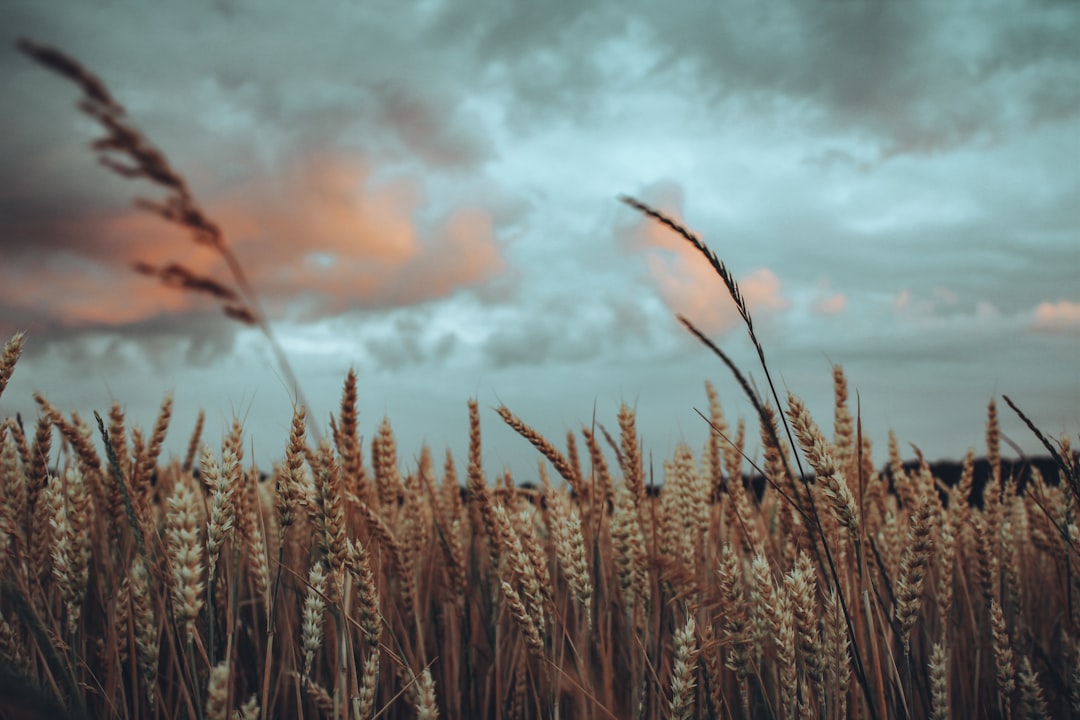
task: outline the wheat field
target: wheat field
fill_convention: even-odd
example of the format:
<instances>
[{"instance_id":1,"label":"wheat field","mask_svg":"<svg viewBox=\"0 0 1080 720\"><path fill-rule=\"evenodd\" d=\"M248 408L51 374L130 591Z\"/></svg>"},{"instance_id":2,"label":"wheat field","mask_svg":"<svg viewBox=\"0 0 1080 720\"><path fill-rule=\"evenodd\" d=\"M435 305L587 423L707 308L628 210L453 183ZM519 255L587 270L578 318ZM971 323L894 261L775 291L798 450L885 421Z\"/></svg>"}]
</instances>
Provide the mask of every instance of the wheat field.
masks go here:
<instances>
[{"instance_id":1,"label":"wheat field","mask_svg":"<svg viewBox=\"0 0 1080 720\"><path fill-rule=\"evenodd\" d=\"M489 478L481 464L481 413L475 401L467 404L468 459L436 458L423 447L415 467L402 467L390 422L379 424L366 455L361 451L356 374L348 374L330 439L309 443L304 410L297 408L280 462L265 476L244 459L245 431L238 421L220 442L194 430L186 458L160 458L172 406L168 397L152 430L127 427L119 404L91 421L62 413L39 395L40 414L31 429L8 417L2 431L0 654L6 676L1 710L13 717L187 717L741 718L746 717L1065 717L1080 710L1080 658L1076 644L1078 556L1076 456L1061 439L1058 477L1001 472L995 403L990 404L985 447L993 475L976 491L974 451L968 453L960 482L947 486L922 465L905 469L894 437L882 470L848 410L843 369L836 367L833 430L827 438L797 397L789 396L785 413L815 480L801 480L773 413L761 428L763 490L748 482L747 425L729 426L712 385L707 387L713 436L699 454L683 445L664 463L660 490L648 483L631 408L617 411L618 433L586 427L556 446L502 406L494 413L539 449L538 485L522 488L507 474ZM7 342L0 379L9 378L23 339Z\"/></svg>"},{"instance_id":2,"label":"wheat field","mask_svg":"<svg viewBox=\"0 0 1080 720\"><path fill-rule=\"evenodd\" d=\"M984 448L968 450L960 480L946 483L923 458L904 464L898 439L865 437L841 365L833 366L834 405L828 425L793 394L779 397L739 287L718 257L679 223L629 197L624 202L670 229L704 254L731 295L761 360L769 394L757 392L728 357L684 317L681 322L729 367L756 413L731 424L713 385L704 385L712 434L703 448L682 447L652 467L631 407L611 408L611 417L556 439L543 437L505 405L484 413L474 400L461 408L462 455L399 451L389 419L371 426L358 404L358 374L345 376L339 408L326 428L308 418L301 394L274 468L258 469L244 454L254 442L238 419L221 439L204 437L201 419L194 428L171 428L172 398L165 397L153 428L131 426L119 402L90 418L63 411L38 394L36 419L4 418L0 430L0 717L11 718L615 718L1035 718L1080 716L1080 524L1080 462L1067 437L1047 438L1006 395L1003 399L1040 439L1053 462L1052 473L1003 461L996 399L988 404ZM82 107L107 133L93 146L110 169L154 183L167 197L141 204L222 254L231 279L202 278L178 264L136 269L175 287L212 296L231 319L262 330L290 384L299 388L243 268L182 177L135 127L101 81L58 50L21 41L22 52L83 88ZM482 424L504 422L538 450L535 476L490 475L482 463ZM25 339L19 333L5 344L0 362L0 395L17 367ZM169 432L191 437L184 458L163 456ZM986 478L976 478L976 452L985 456Z\"/></svg>"}]
</instances>

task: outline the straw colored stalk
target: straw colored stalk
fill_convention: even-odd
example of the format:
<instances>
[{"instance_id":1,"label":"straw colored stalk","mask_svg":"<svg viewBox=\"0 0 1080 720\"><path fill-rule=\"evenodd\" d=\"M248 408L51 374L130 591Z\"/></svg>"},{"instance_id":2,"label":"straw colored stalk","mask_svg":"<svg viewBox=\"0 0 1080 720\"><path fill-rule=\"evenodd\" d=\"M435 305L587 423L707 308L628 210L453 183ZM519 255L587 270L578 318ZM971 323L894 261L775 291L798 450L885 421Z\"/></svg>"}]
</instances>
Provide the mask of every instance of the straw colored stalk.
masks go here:
<instances>
[{"instance_id":1,"label":"straw colored stalk","mask_svg":"<svg viewBox=\"0 0 1080 720\"><path fill-rule=\"evenodd\" d=\"M417 582L415 573L408 572L409 562L406 556L407 550L397 538L387 522L362 500L353 496L348 499L353 509L364 519L368 530L387 552L394 571L404 580L397 584L400 605L411 613L416 608Z\"/></svg>"},{"instance_id":2,"label":"straw colored stalk","mask_svg":"<svg viewBox=\"0 0 1080 720\"><path fill-rule=\"evenodd\" d=\"M1015 664L1011 639L1001 607L995 599L990 602L990 616L999 708L1003 716L1007 718L1011 717L1012 704L1015 687Z\"/></svg>"},{"instance_id":3,"label":"straw colored stalk","mask_svg":"<svg viewBox=\"0 0 1080 720\"><path fill-rule=\"evenodd\" d=\"M370 653L364 663L359 689L354 704L354 716L360 720L367 720L373 716L376 695L378 684L380 663L379 651L376 646Z\"/></svg>"},{"instance_id":4,"label":"straw colored stalk","mask_svg":"<svg viewBox=\"0 0 1080 720\"><path fill-rule=\"evenodd\" d=\"M172 395L166 395L160 408L149 443L136 459L136 469L132 478L131 485L138 496L146 503L150 488L151 482L166 435L172 412L173 400Z\"/></svg>"},{"instance_id":5,"label":"straw colored stalk","mask_svg":"<svg viewBox=\"0 0 1080 720\"><path fill-rule=\"evenodd\" d=\"M418 720L435 720L438 716L438 709L436 701L435 684L429 668L425 667L419 675L415 677L413 696L413 700Z\"/></svg>"},{"instance_id":6,"label":"straw colored stalk","mask_svg":"<svg viewBox=\"0 0 1080 720\"><path fill-rule=\"evenodd\" d=\"M834 716L840 718L846 717L847 696L852 672L850 646L850 638L839 598L834 588L826 597L823 621L823 649L826 660L826 684L829 689L826 702L835 708Z\"/></svg>"},{"instance_id":7,"label":"straw colored stalk","mask_svg":"<svg viewBox=\"0 0 1080 720\"><path fill-rule=\"evenodd\" d=\"M112 455L117 461L112 468L107 486L108 509L112 520L110 528L114 541L118 540L120 531L128 522L125 509L124 494L121 484L126 483L130 488L131 465L124 461L128 458L126 434L124 423L125 417L123 409L118 402L113 404L109 412L110 422L108 437Z\"/></svg>"},{"instance_id":8,"label":"straw colored stalk","mask_svg":"<svg viewBox=\"0 0 1080 720\"><path fill-rule=\"evenodd\" d=\"M505 405L500 405L496 411L506 424L527 440L545 457L550 461L555 469L575 491L580 493L582 489L582 483L572 464L558 449L538 432L512 413Z\"/></svg>"},{"instance_id":9,"label":"straw colored stalk","mask_svg":"<svg viewBox=\"0 0 1080 720\"><path fill-rule=\"evenodd\" d=\"M316 485L319 510L316 519L320 531L320 543L327 556L330 570L332 598L336 598L343 585L344 573L348 559L346 540L347 534L341 472L335 459L333 448L329 440L324 439L319 446L317 457Z\"/></svg>"},{"instance_id":10,"label":"straw colored stalk","mask_svg":"<svg viewBox=\"0 0 1080 720\"><path fill-rule=\"evenodd\" d=\"M946 511L942 513L940 539L941 545L939 555L940 562L936 596L939 616L943 623L947 624L952 608L955 581L954 572L956 553L956 534L957 530L954 526L955 514Z\"/></svg>"},{"instance_id":11,"label":"straw colored stalk","mask_svg":"<svg viewBox=\"0 0 1080 720\"><path fill-rule=\"evenodd\" d=\"M69 443L84 466L82 471L94 473L101 472L101 462L90 439L89 429L73 415L73 420L70 421L40 393L35 393L34 398L41 410Z\"/></svg>"},{"instance_id":12,"label":"straw colored stalk","mask_svg":"<svg viewBox=\"0 0 1080 720\"><path fill-rule=\"evenodd\" d=\"M322 561L316 561L310 567L308 581L308 587L303 606L301 621L301 650L303 654L303 672L304 676L310 676L315 656L322 648L324 639L324 617L326 605L326 595L327 577L324 570Z\"/></svg>"},{"instance_id":13,"label":"straw colored stalk","mask_svg":"<svg viewBox=\"0 0 1080 720\"><path fill-rule=\"evenodd\" d=\"M205 720L228 720L228 708L230 667L227 660L223 660L211 669L206 694L205 710L204 715Z\"/></svg>"},{"instance_id":14,"label":"straw colored stalk","mask_svg":"<svg viewBox=\"0 0 1080 720\"><path fill-rule=\"evenodd\" d=\"M221 547L234 528L236 516L236 506L234 495L239 467L230 449L226 448L223 452L223 461L221 466L216 462L209 447L204 445L200 450L200 477L209 492L209 502L206 545L209 581L213 585Z\"/></svg>"},{"instance_id":15,"label":"straw colored stalk","mask_svg":"<svg viewBox=\"0 0 1080 720\"><path fill-rule=\"evenodd\" d=\"M488 490L482 464L482 441L478 405L475 400L470 399L468 403L469 419L469 448L466 486L470 502L478 509L486 531L487 545L492 564L497 566L499 562L499 553L500 539L493 513L493 503L491 495Z\"/></svg>"},{"instance_id":16,"label":"straw colored stalk","mask_svg":"<svg viewBox=\"0 0 1080 720\"><path fill-rule=\"evenodd\" d=\"M201 408L198 413L196 421L190 437L188 445L181 468L184 473L190 472L193 466L198 449L200 445L200 441L205 420L205 412Z\"/></svg>"},{"instance_id":17,"label":"straw colored stalk","mask_svg":"<svg viewBox=\"0 0 1080 720\"><path fill-rule=\"evenodd\" d=\"M910 634L921 608L924 581L927 573L930 557L934 550L934 545L932 533L933 505L929 498L924 498L912 517L901 561L895 589L896 601L895 615L899 625L899 633L906 652L910 654Z\"/></svg>"},{"instance_id":18,"label":"straw colored stalk","mask_svg":"<svg viewBox=\"0 0 1080 720\"><path fill-rule=\"evenodd\" d=\"M389 419L384 417L371 444L372 458L378 501L384 513L395 511L400 506L406 492L403 480L398 463L398 453L396 439Z\"/></svg>"},{"instance_id":19,"label":"straw colored stalk","mask_svg":"<svg viewBox=\"0 0 1080 720\"><path fill-rule=\"evenodd\" d=\"M350 540L348 544L349 556L348 568L356 582L359 606L355 611L359 617L359 623L369 648L373 654L377 653L382 624L379 608L378 588L367 550L359 543L354 543Z\"/></svg>"},{"instance_id":20,"label":"straw colored stalk","mask_svg":"<svg viewBox=\"0 0 1080 720\"><path fill-rule=\"evenodd\" d=\"M819 698L824 698L824 673L827 661L822 650L822 643L818 628L818 619L816 569L808 555L800 550L795 568L786 575L784 581L785 587L792 601L792 609L795 617L799 652L808 675Z\"/></svg>"},{"instance_id":21,"label":"straw colored stalk","mask_svg":"<svg viewBox=\"0 0 1080 720\"><path fill-rule=\"evenodd\" d=\"M275 488L275 506L278 516L278 524L283 537L285 532L297 519L298 507L303 502L304 471L306 440L306 414L303 406L294 406L288 443L284 463L277 476Z\"/></svg>"},{"instance_id":22,"label":"straw colored stalk","mask_svg":"<svg viewBox=\"0 0 1080 720\"><path fill-rule=\"evenodd\" d=\"M263 515L257 473L253 471L242 474L237 500L243 501L238 503L238 516L240 523L240 528L256 594L267 608L270 603L269 595L270 591L269 569L266 543L263 530Z\"/></svg>"},{"instance_id":23,"label":"straw colored stalk","mask_svg":"<svg viewBox=\"0 0 1080 720\"><path fill-rule=\"evenodd\" d=\"M463 532L461 495L451 451L447 448L444 466L443 486L438 489L432 487L431 496L437 529L437 537L443 549L446 560L447 588L454 603L460 608L464 607L467 581L466 552L464 540L468 533Z\"/></svg>"},{"instance_id":24,"label":"straw colored stalk","mask_svg":"<svg viewBox=\"0 0 1080 720\"><path fill-rule=\"evenodd\" d=\"M63 475L62 485L56 494L52 495L53 503L51 522L53 534L53 572L57 580L67 611L67 627L69 634L74 634L78 628L83 602L87 588L91 550L90 524L92 512L90 494L82 473L76 467L69 467ZM58 484L62 481L58 478L53 481Z\"/></svg>"},{"instance_id":25,"label":"straw colored stalk","mask_svg":"<svg viewBox=\"0 0 1080 720\"><path fill-rule=\"evenodd\" d=\"M730 429L722 408L717 391L711 381L705 380L705 388L709 406L709 421L711 430L708 435L706 443L704 459L714 494L722 486L724 469L721 459L722 455L722 448L726 442L725 438L730 439Z\"/></svg>"},{"instance_id":26,"label":"straw colored stalk","mask_svg":"<svg viewBox=\"0 0 1080 720\"><path fill-rule=\"evenodd\" d=\"M145 688L149 705L154 706L158 672L159 656L159 648L158 625L155 617L150 590L150 574L144 560L137 556L133 563L130 575L130 590L135 628L136 657Z\"/></svg>"},{"instance_id":27,"label":"straw colored stalk","mask_svg":"<svg viewBox=\"0 0 1080 720\"><path fill-rule=\"evenodd\" d=\"M720 563L717 569L718 591L722 613L725 644L730 646L727 662L727 667L735 671L741 679L747 678L751 670L749 651L750 645L750 629L748 621L748 609L745 599L742 561L729 543L725 543L720 552Z\"/></svg>"},{"instance_id":28,"label":"straw colored stalk","mask_svg":"<svg viewBox=\"0 0 1080 720\"><path fill-rule=\"evenodd\" d=\"M766 622L776 655L783 717L794 717L798 706L798 676L796 660L796 637L794 613L791 598L784 585L776 585L773 581L769 565L763 554L757 554L752 563L752 571L756 587L761 601L760 610Z\"/></svg>"},{"instance_id":29,"label":"straw colored stalk","mask_svg":"<svg viewBox=\"0 0 1080 720\"><path fill-rule=\"evenodd\" d=\"M621 450L620 461L625 483L638 503L644 498L644 475L641 451L638 443L635 413L629 406L623 404L620 408L618 415L618 420L620 427L620 444Z\"/></svg>"},{"instance_id":30,"label":"straw colored stalk","mask_svg":"<svg viewBox=\"0 0 1080 720\"><path fill-rule=\"evenodd\" d=\"M341 459L342 472L345 476L345 486L355 493L361 493L365 480L358 425L357 394L357 375L355 369L351 368L347 372L342 395L339 418L334 436L334 441Z\"/></svg>"},{"instance_id":31,"label":"straw colored stalk","mask_svg":"<svg viewBox=\"0 0 1080 720\"><path fill-rule=\"evenodd\" d=\"M695 620L693 614L688 614L685 625L676 631L674 637L674 656L671 686L671 699L669 717L673 720L690 720L694 715L693 711L696 665L699 652L697 645Z\"/></svg>"},{"instance_id":32,"label":"straw colored stalk","mask_svg":"<svg viewBox=\"0 0 1080 720\"><path fill-rule=\"evenodd\" d=\"M324 715L330 717L334 717L335 702L329 691L321 685L311 680L310 678L303 676L302 681L303 687L309 698L320 712Z\"/></svg>"},{"instance_id":33,"label":"straw colored stalk","mask_svg":"<svg viewBox=\"0 0 1080 720\"><path fill-rule=\"evenodd\" d=\"M172 576L171 586L174 616L188 643L194 642L195 622L203 605L203 596L205 585L203 578L204 563L203 548L200 537L200 520L197 505L199 501L193 489L185 481L179 481L167 501L168 512L166 520L166 541Z\"/></svg>"},{"instance_id":34,"label":"straw colored stalk","mask_svg":"<svg viewBox=\"0 0 1080 720\"><path fill-rule=\"evenodd\" d=\"M802 401L789 392L788 399L789 407L788 416L791 421L793 431L808 461L815 471L815 479L822 484L823 490L839 522L854 533L858 533L859 519L859 512L841 468L834 458L827 442Z\"/></svg>"},{"instance_id":35,"label":"straw colored stalk","mask_svg":"<svg viewBox=\"0 0 1080 720\"><path fill-rule=\"evenodd\" d=\"M639 600L648 603L651 597L651 589L649 575L649 562L644 533L641 523L638 502L633 490L627 484L620 484L616 492L616 502L610 530L615 553L615 564L626 606L632 609Z\"/></svg>"},{"instance_id":36,"label":"straw colored stalk","mask_svg":"<svg viewBox=\"0 0 1080 720\"><path fill-rule=\"evenodd\" d=\"M582 533L580 517L576 509L570 507L567 497L563 493L550 492L546 495L550 521L550 531L557 558L573 594L582 607L590 628L592 622L590 609L593 589L586 557L586 549Z\"/></svg>"},{"instance_id":37,"label":"straw colored stalk","mask_svg":"<svg viewBox=\"0 0 1080 720\"><path fill-rule=\"evenodd\" d=\"M739 418L736 424L735 436L732 442L724 444L724 453L725 472L729 478L742 478L743 474L742 466L744 457L744 451L746 439L747 425L745 418Z\"/></svg>"},{"instance_id":38,"label":"straw colored stalk","mask_svg":"<svg viewBox=\"0 0 1080 720\"><path fill-rule=\"evenodd\" d=\"M24 553L26 546L26 537L24 523L29 509L28 482L26 475L19 463L18 454L12 431L6 424L0 428L0 477L4 485L0 489L0 538L3 542L3 554L0 554L0 569L7 560L9 552L15 555Z\"/></svg>"},{"instance_id":39,"label":"straw colored stalk","mask_svg":"<svg viewBox=\"0 0 1080 720\"><path fill-rule=\"evenodd\" d=\"M708 522L708 496L711 488L708 479L697 471L692 452L687 444L680 444L676 450L674 459L666 465L664 491L661 496L661 519L663 523L664 542L667 550L675 555L689 571L694 571L697 552L701 545L699 541L706 534Z\"/></svg>"},{"instance_id":40,"label":"straw colored stalk","mask_svg":"<svg viewBox=\"0 0 1080 720\"><path fill-rule=\"evenodd\" d=\"M234 720L258 720L260 716L259 698L256 694L252 694L240 707L233 715Z\"/></svg>"},{"instance_id":41,"label":"straw colored stalk","mask_svg":"<svg viewBox=\"0 0 1080 720\"><path fill-rule=\"evenodd\" d=\"M615 490L609 467L594 433L588 428L582 428L582 432L589 454L593 477L593 482L604 501L611 505L614 504Z\"/></svg>"},{"instance_id":42,"label":"straw colored stalk","mask_svg":"<svg viewBox=\"0 0 1080 720\"><path fill-rule=\"evenodd\" d=\"M23 350L24 338L24 333L20 332L16 332L4 345L3 351L0 355L0 395L2 395L12 375L15 366Z\"/></svg>"},{"instance_id":43,"label":"straw colored stalk","mask_svg":"<svg viewBox=\"0 0 1080 720\"><path fill-rule=\"evenodd\" d=\"M1039 682L1037 674L1032 666L1030 659L1026 655L1022 657L1018 675L1020 695L1020 703L1021 717L1032 720L1049 720L1050 716L1048 710L1043 690Z\"/></svg>"},{"instance_id":44,"label":"straw colored stalk","mask_svg":"<svg viewBox=\"0 0 1080 720\"><path fill-rule=\"evenodd\" d=\"M949 667L948 654L943 643L934 643L929 662L929 670L931 690L931 720L948 720L950 713L948 681Z\"/></svg>"},{"instance_id":45,"label":"straw colored stalk","mask_svg":"<svg viewBox=\"0 0 1080 720\"><path fill-rule=\"evenodd\" d=\"M519 627L527 647L539 658L543 658L544 644L535 620L526 608L519 593L505 580L501 580L500 585L505 599L512 616Z\"/></svg>"},{"instance_id":46,"label":"straw colored stalk","mask_svg":"<svg viewBox=\"0 0 1080 720\"><path fill-rule=\"evenodd\" d=\"M512 516L513 526L519 538L524 555L528 560L539 584L537 599L538 607L542 615L550 610L553 599L549 552L545 542L541 541L538 532L537 513L530 507L523 508Z\"/></svg>"},{"instance_id":47,"label":"straw colored stalk","mask_svg":"<svg viewBox=\"0 0 1080 720\"><path fill-rule=\"evenodd\" d=\"M842 365L834 364L832 369L834 384L834 446L837 450L838 460L841 467L847 472L854 453L854 445L853 420L848 405L848 395L847 384Z\"/></svg>"},{"instance_id":48,"label":"straw colored stalk","mask_svg":"<svg viewBox=\"0 0 1080 720\"><path fill-rule=\"evenodd\" d=\"M533 562L525 548L522 535L514 530L504 506L497 503L493 508L493 512L500 539L500 554L505 560L510 575L504 579L517 584L524 594L524 599L528 601L528 608L537 629L542 631L545 626L544 609L544 599L542 593L542 584Z\"/></svg>"}]
</instances>

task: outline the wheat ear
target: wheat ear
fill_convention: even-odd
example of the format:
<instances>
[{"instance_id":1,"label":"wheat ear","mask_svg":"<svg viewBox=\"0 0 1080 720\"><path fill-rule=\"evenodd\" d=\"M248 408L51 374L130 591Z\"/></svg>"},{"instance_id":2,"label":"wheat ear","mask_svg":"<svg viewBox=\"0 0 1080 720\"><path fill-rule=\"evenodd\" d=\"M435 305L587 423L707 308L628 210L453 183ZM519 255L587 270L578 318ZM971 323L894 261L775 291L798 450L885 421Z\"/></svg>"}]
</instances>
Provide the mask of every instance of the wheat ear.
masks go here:
<instances>
[{"instance_id":1,"label":"wheat ear","mask_svg":"<svg viewBox=\"0 0 1080 720\"><path fill-rule=\"evenodd\" d=\"M5 343L2 354L0 354L0 394L1 396L14 370L14 368L23 350L24 338L24 333L18 331Z\"/></svg>"},{"instance_id":2,"label":"wheat ear","mask_svg":"<svg viewBox=\"0 0 1080 720\"><path fill-rule=\"evenodd\" d=\"M921 608L923 587L931 556L934 550L932 530L933 506L929 498L924 498L911 517L911 521L896 583L896 618L899 625L900 636L906 652L910 654L910 633Z\"/></svg>"},{"instance_id":3,"label":"wheat ear","mask_svg":"<svg viewBox=\"0 0 1080 720\"><path fill-rule=\"evenodd\" d=\"M699 650L697 646L695 621L692 614L688 614L685 625L677 630L674 637L674 658L672 670L671 697L669 716L673 720L690 720L694 715L693 710L696 666Z\"/></svg>"},{"instance_id":4,"label":"wheat ear","mask_svg":"<svg viewBox=\"0 0 1080 720\"><path fill-rule=\"evenodd\" d=\"M929 668L931 691L931 720L948 720L950 713L948 690L948 655L942 643L934 643L929 662Z\"/></svg>"},{"instance_id":5,"label":"wheat ear","mask_svg":"<svg viewBox=\"0 0 1080 720\"><path fill-rule=\"evenodd\" d=\"M173 608L174 617L182 629L187 642L193 642L195 633L195 622L203 605L204 582L203 575L204 566L203 547L200 541L200 522L197 505L198 499L193 489L185 482L178 482L167 501L168 511L166 526L166 541L171 565Z\"/></svg>"},{"instance_id":6,"label":"wheat ear","mask_svg":"<svg viewBox=\"0 0 1080 720\"><path fill-rule=\"evenodd\" d=\"M228 704L230 668L227 660L217 664L211 669L206 694L205 710L204 715L205 720L228 720Z\"/></svg>"},{"instance_id":7,"label":"wheat ear","mask_svg":"<svg viewBox=\"0 0 1080 720\"><path fill-rule=\"evenodd\" d=\"M324 617L326 605L326 582L327 578L321 561L316 561L310 567L308 581L308 588L303 607L301 622L301 648L303 655L303 673L306 677L311 675L315 654L321 650L324 638Z\"/></svg>"}]
</instances>

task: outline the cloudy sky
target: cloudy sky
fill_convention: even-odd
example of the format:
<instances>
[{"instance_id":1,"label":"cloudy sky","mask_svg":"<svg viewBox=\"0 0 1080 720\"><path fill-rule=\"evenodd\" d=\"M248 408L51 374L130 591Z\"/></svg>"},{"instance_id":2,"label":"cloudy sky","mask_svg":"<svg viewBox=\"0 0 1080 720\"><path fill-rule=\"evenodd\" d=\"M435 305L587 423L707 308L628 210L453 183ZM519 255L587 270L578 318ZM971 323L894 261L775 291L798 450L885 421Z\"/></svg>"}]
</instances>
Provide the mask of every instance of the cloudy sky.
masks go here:
<instances>
[{"instance_id":1,"label":"cloudy sky","mask_svg":"<svg viewBox=\"0 0 1080 720\"><path fill-rule=\"evenodd\" d=\"M133 422L149 427L165 392L177 397L169 451L181 453L199 408L206 409L211 440L237 415L245 421L254 456L264 467L282 454L292 394L262 335L224 317L215 302L166 288L131 270L134 262L175 262L226 281L221 259L131 203L155 188L110 175L88 149L99 129L76 109L78 89L15 51L19 36L59 47L102 78L133 119L186 177L200 204L218 221L255 285L316 418L329 418L349 367L359 372L362 431L369 438L385 414L392 420L406 468L424 443L465 456L469 397L484 407L485 460L529 480L537 456L490 411L501 401L555 441L594 419L612 429L620 402L634 404L656 465L682 439L701 447L706 378L717 384L729 419L748 417L749 407L726 369L676 323L675 312L689 316L758 381L764 378L719 280L689 247L616 201L625 193L660 207L700 233L740 281L776 380L806 399L824 427L831 428L831 362L842 364L882 461L888 428L938 459L982 447L986 402L1007 393L1051 435L1080 428L1080 12L1076 3L883 3L421 2L2 2L0 76L0 336L27 330L26 353L0 403L0 413L34 417L33 391L83 415L119 400ZM1003 430L1026 452L1038 446L1002 403Z\"/></svg>"}]
</instances>

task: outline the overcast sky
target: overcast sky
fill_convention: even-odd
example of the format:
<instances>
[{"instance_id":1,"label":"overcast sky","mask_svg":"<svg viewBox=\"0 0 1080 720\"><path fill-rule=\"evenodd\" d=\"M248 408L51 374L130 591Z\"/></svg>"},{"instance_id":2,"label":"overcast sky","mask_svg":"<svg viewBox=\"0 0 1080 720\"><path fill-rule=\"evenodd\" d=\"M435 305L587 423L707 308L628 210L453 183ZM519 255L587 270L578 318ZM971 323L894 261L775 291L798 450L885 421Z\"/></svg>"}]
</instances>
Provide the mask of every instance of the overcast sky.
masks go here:
<instances>
[{"instance_id":1,"label":"overcast sky","mask_svg":"<svg viewBox=\"0 0 1080 720\"><path fill-rule=\"evenodd\" d=\"M14 2L0 0L0 336L27 330L26 352L0 403L0 414L36 415L31 393L41 391L63 410L104 411L118 399L133 422L149 427L165 392L177 399L168 450L181 454L199 407L207 410L207 438L216 443L234 414L244 419L254 456L264 468L283 454L292 395L262 336L224 317L214 302L166 288L130 270L134 261L175 262L227 280L221 261L131 202L155 189L110 175L88 149L99 128L77 111L78 90L14 50L18 36L59 47L102 78L133 119L183 174L248 271L320 422L337 407L347 368L360 374L361 432L369 439L385 414L392 421L406 469L424 442L465 459L468 398L480 400L488 468L511 467L522 481L535 476L535 453L490 410L501 401L556 442L595 419L612 429L620 402L636 404L641 431L657 465L683 439L699 449L707 433L694 408L708 408L702 382L714 380L730 421L751 412L727 370L676 323L674 313L688 315L760 383L761 369L719 280L690 247L616 201L624 193L656 205L698 232L740 281L776 380L806 399L823 428L832 429L831 362L843 364L882 462L889 428L934 458L957 458L983 443L986 404L1007 393L1048 433L1077 435L1080 409L1080 6L1072 2L948 3L363 2ZM1003 430L1027 452L1039 446L1001 402Z\"/></svg>"}]
</instances>

